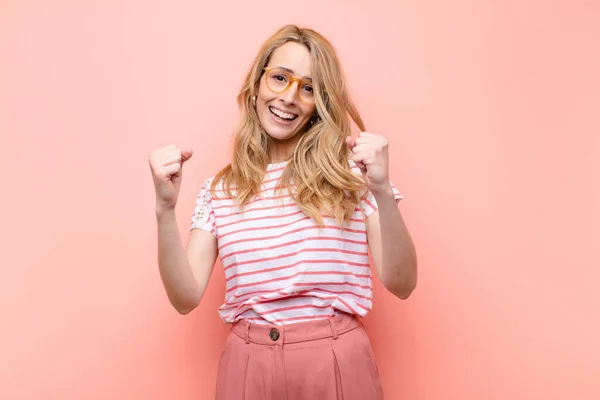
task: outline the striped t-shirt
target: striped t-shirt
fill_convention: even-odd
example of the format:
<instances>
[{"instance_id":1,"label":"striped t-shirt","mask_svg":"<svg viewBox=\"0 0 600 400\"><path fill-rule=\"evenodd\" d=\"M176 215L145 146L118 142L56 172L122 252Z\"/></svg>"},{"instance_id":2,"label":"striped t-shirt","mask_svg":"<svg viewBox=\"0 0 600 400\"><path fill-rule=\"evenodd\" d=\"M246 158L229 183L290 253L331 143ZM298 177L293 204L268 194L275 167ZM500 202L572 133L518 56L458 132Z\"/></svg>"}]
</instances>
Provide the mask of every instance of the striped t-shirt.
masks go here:
<instances>
[{"instance_id":1,"label":"striped t-shirt","mask_svg":"<svg viewBox=\"0 0 600 400\"><path fill-rule=\"evenodd\" d=\"M286 162L268 165L260 196L252 200L241 213L234 201L225 194L221 184L216 187L218 196L214 199L209 190L214 176L206 180L197 197L190 229L202 229L210 232L217 238L219 255L224 269L226 284L225 300L218 311L224 322L231 323L242 318L255 323L269 323L279 325L330 317L341 312L365 316L372 308L372 280L368 254L367 232L361 208L357 206L351 220L341 229L331 217L323 216L325 228L321 230L296 204L286 191L274 190L286 166ZM367 217L378 208L372 192L368 191L361 199ZM395 198L398 202L403 197L392 183ZM358 167L351 161L352 172L360 174Z\"/></svg>"}]
</instances>

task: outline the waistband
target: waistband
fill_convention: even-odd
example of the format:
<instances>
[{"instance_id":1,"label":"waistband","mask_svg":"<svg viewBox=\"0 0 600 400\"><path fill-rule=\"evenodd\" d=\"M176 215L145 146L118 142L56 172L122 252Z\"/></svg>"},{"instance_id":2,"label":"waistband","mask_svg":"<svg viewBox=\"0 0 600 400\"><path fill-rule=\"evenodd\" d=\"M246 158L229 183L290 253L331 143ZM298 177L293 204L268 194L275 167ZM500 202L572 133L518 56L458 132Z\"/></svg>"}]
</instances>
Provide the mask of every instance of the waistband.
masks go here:
<instances>
[{"instance_id":1,"label":"waistband","mask_svg":"<svg viewBox=\"0 0 600 400\"><path fill-rule=\"evenodd\" d=\"M296 343L327 338L331 337L336 340L338 336L357 328L362 324L355 315L351 314L343 313L330 318L313 320L315 321L302 322L285 325L259 324L251 323L245 320L241 320L237 321L232 324L232 332L241 338L246 340L246 343L254 343L266 345L278 345Z\"/></svg>"}]
</instances>

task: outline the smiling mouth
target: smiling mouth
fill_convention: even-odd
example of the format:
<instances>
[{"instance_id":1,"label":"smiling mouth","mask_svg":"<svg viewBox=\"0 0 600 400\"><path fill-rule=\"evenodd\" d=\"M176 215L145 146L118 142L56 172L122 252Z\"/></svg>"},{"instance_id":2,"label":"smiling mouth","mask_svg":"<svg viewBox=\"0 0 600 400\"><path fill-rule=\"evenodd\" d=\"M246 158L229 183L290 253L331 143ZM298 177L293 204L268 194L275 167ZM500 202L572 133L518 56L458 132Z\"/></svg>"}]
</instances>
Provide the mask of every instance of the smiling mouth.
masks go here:
<instances>
[{"instance_id":1,"label":"smiling mouth","mask_svg":"<svg viewBox=\"0 0 600 400\"><path fill-rule=\"evenodd\" d=\"M270 105L269 110L275 117L276 117L282 120L287 121L291 121L297 118L298 116L297 114L289 113L281 111L271 106Z\"/></svg>"}]
</instances>

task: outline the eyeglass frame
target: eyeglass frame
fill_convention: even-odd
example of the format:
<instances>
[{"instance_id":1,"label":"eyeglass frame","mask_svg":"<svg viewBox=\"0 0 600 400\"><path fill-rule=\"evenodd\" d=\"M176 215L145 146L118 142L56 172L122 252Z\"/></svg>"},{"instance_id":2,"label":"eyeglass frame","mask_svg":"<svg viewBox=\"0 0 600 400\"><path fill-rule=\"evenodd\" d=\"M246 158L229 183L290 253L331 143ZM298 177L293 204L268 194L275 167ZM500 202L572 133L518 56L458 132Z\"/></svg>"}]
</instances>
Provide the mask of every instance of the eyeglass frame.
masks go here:
<instances>
[{"instance_id":1,"label":"eyeglass frame","mask_svg":"<svg viewBox=\"0 0 600 400\"><path fill-rule=\"evenodd\" d=\"M286 92L291 87L294 82L298 82L298 87L300 88L302 83L308 83L309 81L304 79L293 76L291 73L280 67L264 67L263 70L267 74L271 71L275 69L280 69L290 77L287 87L280 91L276 91L272 89L268 83L268 81L266 78L266 84L269 89L274 93L279 94ZM308 104L313 104L316 102L308 102L301 97L299 89L297 95L301 102ZM312 84L312 79L310 82L314 91L314 87Z\"/></svg>"}]
</instances>

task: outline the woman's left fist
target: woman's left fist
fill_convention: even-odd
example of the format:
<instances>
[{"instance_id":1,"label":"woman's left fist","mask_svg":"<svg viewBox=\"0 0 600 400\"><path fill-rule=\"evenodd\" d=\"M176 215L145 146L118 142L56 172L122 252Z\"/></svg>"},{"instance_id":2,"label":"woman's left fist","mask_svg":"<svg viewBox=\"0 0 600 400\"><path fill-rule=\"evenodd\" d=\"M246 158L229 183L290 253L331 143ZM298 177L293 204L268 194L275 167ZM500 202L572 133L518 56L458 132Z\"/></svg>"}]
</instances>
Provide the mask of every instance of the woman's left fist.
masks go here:
<instances>
[{"instance_id":1,"label":"woman's left fist","mask_svg":"<svg viewBox=\"0 0 600 400\"><path fill-rule=\"evenodd\" d=\"M346 137L346 142L350 150L353 154L352 159L360 169L371 192L383 192L390 188L388 161L388 141L385 137L371 133L365 132L361 132L357 138Z\"/></svg>"}]
</instances>

